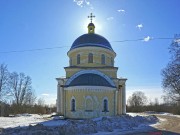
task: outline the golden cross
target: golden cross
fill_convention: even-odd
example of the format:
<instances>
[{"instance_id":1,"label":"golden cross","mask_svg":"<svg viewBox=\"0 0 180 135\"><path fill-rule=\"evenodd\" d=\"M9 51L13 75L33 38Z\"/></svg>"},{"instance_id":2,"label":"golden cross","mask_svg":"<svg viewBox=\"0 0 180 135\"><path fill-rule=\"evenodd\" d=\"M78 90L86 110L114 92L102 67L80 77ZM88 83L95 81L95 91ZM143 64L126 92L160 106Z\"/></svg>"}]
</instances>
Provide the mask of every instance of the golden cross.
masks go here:
<instances>
[{"instance_id":1,"label":"golden cross","mask_svg":"<svg viewBox=\"0 0 180 135\"><path fill-rule=\"evenodd\" d=\"M92 23L92 19L96 17L92 15L94 14L91 13L90 16L87 17L90 18L91 23Z\"/></svg>"}]
</instances>

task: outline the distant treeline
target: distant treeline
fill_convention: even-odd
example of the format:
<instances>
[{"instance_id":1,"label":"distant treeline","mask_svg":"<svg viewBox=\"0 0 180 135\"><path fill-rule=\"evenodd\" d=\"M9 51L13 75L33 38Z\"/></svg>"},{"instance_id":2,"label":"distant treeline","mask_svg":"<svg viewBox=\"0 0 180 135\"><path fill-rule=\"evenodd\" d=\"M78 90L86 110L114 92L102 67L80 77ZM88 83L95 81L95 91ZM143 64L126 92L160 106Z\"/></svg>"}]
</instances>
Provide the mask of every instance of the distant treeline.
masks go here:
<instances>
[{"instance_id":1,"label":"distant treeline","mask_svg":"<svg viewBox=\"0 0 180 135\"><path fill-rule=\"evenodd\" d=\"M21 105L13 104L11 105L3 103L0 103L0 116L13 116L13 115L26 113L33 114L48 114L54 112L56 112L56 107L54 106L49 106L43 105L45 106L34 104L36 105Z\"/></svg>"},{"instance_id":2,"label":"distant treeline","mask_svg":"<svg viewBox=\"0 0 180 135\"><path fill-rule=\"evenodd\" d=\"M178 104L170 105L163 104L159 105L153 105L139 106L134 107L136 106L127 106L127 112L143 112L147 111L162 112L166 112L178 115L180 115L180 106L176 105Z\"/></svg>"}]
</instances>

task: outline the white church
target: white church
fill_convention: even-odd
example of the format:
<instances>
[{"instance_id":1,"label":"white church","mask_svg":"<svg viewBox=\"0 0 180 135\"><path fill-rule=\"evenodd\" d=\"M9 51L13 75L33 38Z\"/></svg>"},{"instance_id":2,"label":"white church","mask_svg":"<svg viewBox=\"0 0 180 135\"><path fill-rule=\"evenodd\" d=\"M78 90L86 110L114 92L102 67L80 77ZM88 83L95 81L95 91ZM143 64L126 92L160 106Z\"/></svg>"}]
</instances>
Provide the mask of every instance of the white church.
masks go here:
<instances>
[{"instance_id":1,"label":"white church","mask_svg":"<svg viewBox=\"0 0 180 135\"><path fill-rule=\"evenodd\" d=\"M82 119L89 118L93 118L103 116L112 116L126 114L126 78L118 78L117 73L118 67L114 67L114 61L116 54L108 40L104 37L100 35L95 33L95 26L92 22L92 17L96 17L91 14L89 17L91 21L88 25L88 32L78 37L73 43L70 49L67 53L69 60L69 66L65 67L66 77L62 78L56 78L58 83L57 88L57 113L65 118Z\"/></svg>"}]
</instances>

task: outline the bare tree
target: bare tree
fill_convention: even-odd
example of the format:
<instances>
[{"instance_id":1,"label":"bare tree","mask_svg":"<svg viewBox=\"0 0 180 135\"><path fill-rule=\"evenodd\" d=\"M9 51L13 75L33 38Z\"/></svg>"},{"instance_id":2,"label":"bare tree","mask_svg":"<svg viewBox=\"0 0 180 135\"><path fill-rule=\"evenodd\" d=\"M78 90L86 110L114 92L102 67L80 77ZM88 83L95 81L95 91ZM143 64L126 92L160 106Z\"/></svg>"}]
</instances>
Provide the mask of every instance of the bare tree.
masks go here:
<instances>
[{"instance_id":1,"label":"bare tree","mask_svg":"<svg viewBox=\"0 0 180 135\"><path fill-rule=\"evenodd\" d=\"M7 65L3 64L0 64L0 101L3 101L6 96L7 96L9 92L8 85L9 72L7 68Z\"/></svg>"},{"instance_id":2,"label":"bare tree","mask_svg":"<svg viewBox=\"0 0 180 135\"><path fill-rule=\"evenodd\" d=\"M20 105L27 104L31 97L29 97L33 95L33 93L31 83L31 78L29 76L25 76L25 74L23 73L17 74L19 73L14 72L10 74L10 78L9 83L13 98L14 98L14 103L18 105Z\"/></svg>"},{"instance_id":3,"label":"bare tree","mask_svg":"<svg viewBox=\"0 0 180 135\"><path fill-rule=\"evenodd\" d=\"M175 38L170 46L169 51L171 55L171 59L167 66L167 67L162 70L162 78L163 76L162 84L164 91L166 95L165 96L166 98L170 98L173 101L180 102L180 35L176 35Z\"/></svg>"},{"instance_id":4,"label":"bare tree","mask_svg":"<svg viewBox=\"0 0 180 135\"><path fill-rule=\"evenodd\" d=\"M147 98L144 93L140 91L137 91L133 93L132 96L131 95L128 99L128 103L131 107L132 106L136 107L145 105L147 102Z\"/></svg>"},{"instance_id":5,"label":"bare tree","mask_svg":"<svg viewBox=\"0 0 180 135\"><path fill-rule=\"evenodd\" d=\"M24 104L29 105L34 105L36 101L37 96L36 98L34 91L31 90L28 94L27 92L26 100L25 98Z\"/></svg>"},{"instance_id":6,"label":"bare tree","mask_svg":"<svg viewBox=\"0 0 180 135\"><path fill-rule=\"evenodd\" d=\"M38 101L37 105L38 103L38 105L43 107L44 105L45 107L45 102L44 98L39 98Z\"/></svg>"}]
</instances>

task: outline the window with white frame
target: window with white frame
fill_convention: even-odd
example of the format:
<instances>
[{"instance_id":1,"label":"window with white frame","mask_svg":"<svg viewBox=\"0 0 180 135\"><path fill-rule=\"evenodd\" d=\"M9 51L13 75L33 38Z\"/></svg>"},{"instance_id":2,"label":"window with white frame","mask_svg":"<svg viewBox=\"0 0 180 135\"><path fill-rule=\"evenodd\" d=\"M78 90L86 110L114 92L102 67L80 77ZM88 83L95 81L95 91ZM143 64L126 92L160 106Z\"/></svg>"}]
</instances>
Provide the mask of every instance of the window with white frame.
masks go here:
<instances>
[{"instance_id":1,"label":"window with white frame","mask_svg":"<svg viewBox=\"0 0 180 135\"><path fill-rule=\"evenodd\" d=\"M94 54L90 53L88 55L88 63L93 63L93 55Z\"/></svg>"},{"instance_id":2,"label":"window with white frame","mask_svg":"<svg viewBox=\"0 0 180 135\"><path fill-rule=\"evenodd\" d=\"M80 54L78 54L77 57L77 64L80 64Z\"/></svg>"},{"instance_id":3,"label":"window with white frame","mask_svg":"<svg viewBox=\"0 0 180 135\"><path fill-rule=\"evenodd\" d=\"M71 111L75 111L75 99L72 99L71 102Z\"/></svg>"},{"instance_id":4,"label":"window with white frame","mask_svg":"<svg viewBox=\"0 0 180 135\"><path fill-rule=\"evenodd\" d=\"M114 66L114 61L112 56L111 59L111 66Z\"/></svg>"},{"instance_id":5,"label":"window with white frame","mask_svg":"<svg viewBox=\"0 0 180 135\"><path fill-rule=\"evenodd\" d=\"M72 66L72 58L70 58L70 66Z\"/></svg>"},{"instance_id":6,"label":"window with white frame","mask_svg":"<svg viewBox=\"0 0 180 135\"><path fill-rule=\"evenodd\" d=\"M109 100L105 99L103 101L103 110L104 112L108 112L108 101Z\"/></svg>"},{"instance_id":7,"label":"window with white frame","mask_svg":"<svg viewBox=\"0 0 180 135\"><path fill-rule=\"evenodd\" d=\"M103 64L104 66L105 62L105 55L103 53L101 56L101 64Z\"/></svg>"}]
</instances>

